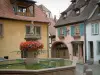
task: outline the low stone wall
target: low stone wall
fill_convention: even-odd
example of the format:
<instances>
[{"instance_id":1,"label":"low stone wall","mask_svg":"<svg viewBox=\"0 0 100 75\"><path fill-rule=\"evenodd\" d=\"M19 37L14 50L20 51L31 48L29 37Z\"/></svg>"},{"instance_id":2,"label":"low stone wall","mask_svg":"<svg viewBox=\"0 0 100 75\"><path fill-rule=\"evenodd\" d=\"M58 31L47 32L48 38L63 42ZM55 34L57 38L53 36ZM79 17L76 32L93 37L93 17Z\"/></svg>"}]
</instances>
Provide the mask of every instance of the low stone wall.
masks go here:
<instances>
[{"instance_id":1,"label":"low stone wall","mask_svg":"<svg viewBox=\"0 0 100 75\"><path fill-rule=\"evenodd\" d=\"M65 67L51 68L47 69L35 70L5 70L7 69L0 70L0 75L75 75L75 66L63 66Z\"/></svg>"}]
</instances>

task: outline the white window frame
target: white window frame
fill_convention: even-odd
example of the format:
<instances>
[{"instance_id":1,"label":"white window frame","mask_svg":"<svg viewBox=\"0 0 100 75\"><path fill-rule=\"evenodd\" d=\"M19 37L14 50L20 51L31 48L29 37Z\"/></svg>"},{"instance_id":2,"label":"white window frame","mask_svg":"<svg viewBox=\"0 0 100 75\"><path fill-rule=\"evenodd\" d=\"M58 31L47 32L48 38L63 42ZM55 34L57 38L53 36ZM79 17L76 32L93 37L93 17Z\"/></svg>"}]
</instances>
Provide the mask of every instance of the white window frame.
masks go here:
<instances>
[{"instance_id":1,"label":"white window frame","mask_svg":"<svg viewBox=\"0 0 100 75\"><path fill-rule=\"evenodd\" d=\"M91 33L92 33L92 35L98 35L99 34L99 23L93 23L91 24ZM96 27L98 27L96 28ZM97 26L96 26L97 25Z\"/></svg>"}]
</instances>

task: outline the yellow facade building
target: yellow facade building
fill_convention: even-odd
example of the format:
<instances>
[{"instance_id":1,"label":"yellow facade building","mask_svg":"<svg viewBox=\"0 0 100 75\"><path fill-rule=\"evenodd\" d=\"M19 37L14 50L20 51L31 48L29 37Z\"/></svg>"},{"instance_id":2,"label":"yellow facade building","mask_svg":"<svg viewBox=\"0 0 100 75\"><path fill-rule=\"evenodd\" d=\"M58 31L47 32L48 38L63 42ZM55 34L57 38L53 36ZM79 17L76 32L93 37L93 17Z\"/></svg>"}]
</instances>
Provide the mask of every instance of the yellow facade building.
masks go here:
<instances>
[{"instance_id":1,"label":"yellow facade building","mask_svg":"<svg viewBox=\"0 0 100 75\"><path fill-rule=\"evenodd\" d=\"M44 54L40 54L39 57L47 58L48 56L48 51L45 50L48 50L48 25L49 23L46 17L46 16L41 10L35 3L35 1L31 1L25 0L26 1L14 0L0 0L0 57L6 57L10 59L22 58L21 57L21 53L17 53L19 50L20 52L19 46L21 42L25 41L25 38L34 37L33 35L30 35L30 33L32 30L32 28L36 35L35 36L35 37L39 37L38 40L43 43L45 52ZM34 27L36 28L33 28Z\"/></svg>"}]
</instances>

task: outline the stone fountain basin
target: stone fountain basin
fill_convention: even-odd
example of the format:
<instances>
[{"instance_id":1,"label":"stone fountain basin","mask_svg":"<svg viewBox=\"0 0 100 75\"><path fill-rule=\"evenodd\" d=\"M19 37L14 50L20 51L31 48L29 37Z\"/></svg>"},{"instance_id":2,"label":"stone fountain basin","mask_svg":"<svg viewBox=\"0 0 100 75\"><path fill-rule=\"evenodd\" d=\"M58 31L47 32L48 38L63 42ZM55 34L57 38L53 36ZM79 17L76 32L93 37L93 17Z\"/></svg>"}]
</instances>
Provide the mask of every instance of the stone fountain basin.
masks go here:
<instances>
[{"instance_id":1,"label":"stone fountain basin","mask_svg":"<svg viewBox=\"0 0 100 75\"><path fill-rule=\"evenodd\" d=\"M33 69L7 69L7 68L2 69L2 68L0 69L0 75L75 75L75 69L76 67L71 63L71 65L67 65L67 66L66 65L63 65L63 66L51 67L51 68L42 68L42 69L36 69L36 70L33 70ZM57 63L54 62L54 61L51 61L51 60L63 60L58 58L58 59L53 58L53 59L46 59L51 61L51 64L50 65L53 64L53 65L57 65ZM45 61L45 59L39 59L37 62L43 61L42 62ZM8 61L10 63L11 60L7 60L6 63L4 63L4 65L6 65ZM13 61L13 63L16 63L14 60L12 60ZM64 59L64 62L66 60L67 61L67 59ZM26 59L24 59L25 61ZM28 64L28 62L26 64ZM41 60L39 61L39 60ZM3 64L3 62L2 63ZM1 63L1 62L0 62ZM17 63L18 63L18 62ZM24 62L25 63L25 62ZM29 62L30 63L30 62ZM47 64L47 63L46 64ZM65 63L66 64L66 63ZM1 65L1 64L0 65Z\"/></svg>"}]
</instances>

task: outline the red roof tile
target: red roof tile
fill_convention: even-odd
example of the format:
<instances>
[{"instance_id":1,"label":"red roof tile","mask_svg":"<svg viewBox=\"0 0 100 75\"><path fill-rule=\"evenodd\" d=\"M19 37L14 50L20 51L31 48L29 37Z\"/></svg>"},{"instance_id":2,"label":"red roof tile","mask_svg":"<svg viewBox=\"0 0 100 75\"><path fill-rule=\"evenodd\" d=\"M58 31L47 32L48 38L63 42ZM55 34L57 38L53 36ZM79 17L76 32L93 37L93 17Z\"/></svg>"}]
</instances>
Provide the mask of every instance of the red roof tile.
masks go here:
<instances>
[{"instance_id":1,"label":"red roof tile","mask_svg":"<svg viewBox=\"0 0 100 75\"><path fill-rule=\"evenodd\" d=\"M19 20L32 21L46 22L49 22L47 18L46 17L46 16L42 10L36 5L35 6L35 17L29 17L16 15L15 14L13 10L13 8L11 4L10 5L10 0L0 0L0 17L5 18L14 19Z\"/></svg>"},{"instance_id":2,"label":"red roof tile","mask_svg":"<svg viewBox=\"0 0 100 75\"><path fill-rule=\"evenodd\" d=\"M49 33L52 35L56 35L56 31L55 27L54 27L56 22L52 19L50 18L48 18L50 23L49 29Z\"/></svg>"}]
</instances>

